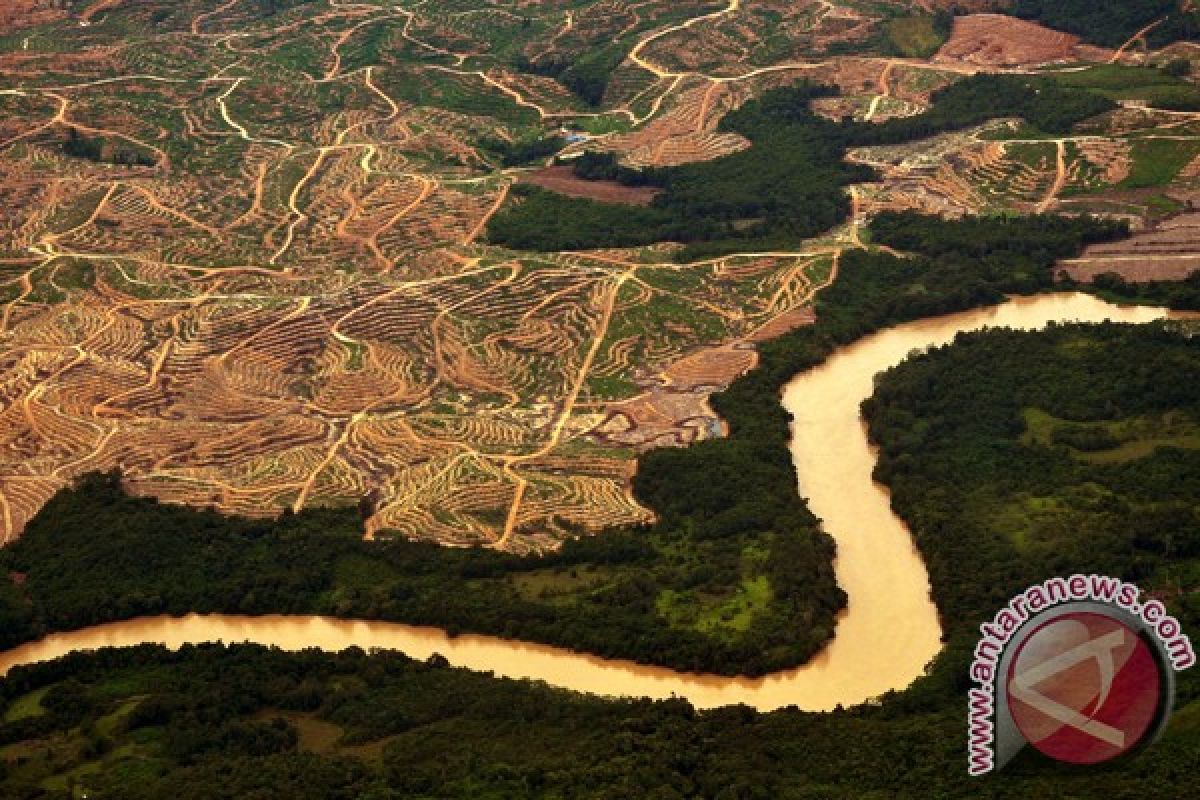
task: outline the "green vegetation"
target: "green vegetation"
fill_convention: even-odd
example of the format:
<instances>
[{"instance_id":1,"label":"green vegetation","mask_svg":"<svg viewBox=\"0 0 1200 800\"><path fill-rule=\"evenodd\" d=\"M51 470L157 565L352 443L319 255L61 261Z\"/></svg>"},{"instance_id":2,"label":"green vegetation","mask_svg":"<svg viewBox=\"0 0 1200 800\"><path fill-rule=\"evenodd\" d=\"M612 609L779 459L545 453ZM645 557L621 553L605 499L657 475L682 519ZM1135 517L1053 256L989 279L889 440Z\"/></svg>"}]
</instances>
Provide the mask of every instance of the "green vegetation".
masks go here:
<instances>
[{"instance_id":1,"label":"green vegetation","mask_svg":"<svg viewBox=\"0 0 1200 800\"><path fill-rule=\"evenodd\" d=\"M911 58L928 58L934 55L949 38L953 25L953 14L944 11L934 15L921 15L893 18L885 24L885 37L892 50L900 56Z\"/></svg>"},{"instance_id":2,"label":"green vegetation","mask_svg":"<svg viewBox=\"0 0 1200 800\"><path fill-rule=\"evenodd\" d=\"M1097 463L1126 462L1150 455L1160 447L1172 447L1188 449L1200 449L1200 425L1185 413L1174 410L1155 414L1147 414L1115 420L1086 421L1080 422L1058 418L1040 409L1028 408L1023 411L1027 429L1022 444L1059 445L1067 448L1074 457Z\"/></svg>"},{"instance_id":3,"label":"green vegetation","mask_svg":"<svg viewBox=\"0 0 1200 800\"><path fill-rule=\"evenodd\" d=\"M1119 185L1123 188L1144 188L1166 186L1200 153L1200 146L1196 142L1171 139L1137 139L1132 144L1132 167L1130 173Z\"/></svg>"},{"instance_id":4,"label":"green vegetation","mask_svg":"<svg viewBox=\"0 0 1200 800\"><path fill-rule=\"evenodd\" d=\"M1077 123L1117 107L1112 101L1088 89L1057 85L1051 80L1015 75L978 74L959 81L933 94L933 108L917 116L892 119L880 124L860 123L851 127L849 137L854 145L898 144L949 131L958 130L1002 117L1020 117L1040 131L1047 133L1068 133Z\"/></svg>"},{"instance_id":5,"label":"green vegetation","mask_svg":"<svg viewBox=\"0 0 1200 800\"><path fill-rule=\"evenodd\" d=\"M873 179L872 170L843 161L846 147L901 143L1007 116L1020 116L1049 133L1066 131L1080 121L1115 107L1111 101L1090 90L1058 87L1047 81L1019 76L982 75L967 78L935 94L933 109L915 117L895 119L877 125L846 120L836 123L815 114L808 108L812 99L832 95L833 89L808 84L769 92L722 118L720 129L741 134L754 144L749 149L707 162L642 172L618 167L609 155L583 156L576 165L577 174L586 178L614 179L630 185L646 184L664 187L650 206L635 208L560 195L532 188L515 193L519 202L491 218L487 231L492 242L518 249L550 251L606 247L634 247L668 240L687 243L679 258L686 260L748 250L782 249L834 227L849 214L849 202L842 188L848 184Z\"/></svg>"},{"instance_id":6,"label":"green vegetation","mask_svg":"<svg viewBox=\"0 0 1200 800\"><path fill-rule=\"evenodd\" d=\"M1197 746L1197 726L1173 725L1166 738L1120 771L1111 769L1064 773L1028 754L1014 767L985 781L967 779L962 764L961 708L913 709L903 718L891 707L818 715L784 711L761 715L743 706L699 713L682 701L605 700L447 668L436 659L421 664L394 653L290 654L245 645L189 647L177 654L152 646L79 655L14 672L0 687L1 703L20 702L31 693L53 693L55 711L34 722L0 725L1 789L6 797L60 800L85 792L93 798L208 800L277 796L312 800L404 797L747 798L989 796L1034 796L1050 777L1078 796L1096 796L1103 787L1119 797L1127 785L1171 797L1170 779ZM1194 715L1195 703L1176 715L1181 724Z\"/></svg>"},{"instance_id":7,"label":"green vegetation","mask_svg":"<svg viewBox=\"0 0 1200 800\"><path fill-rule=\"evenodd\" d=\"M612 74L623 61L629 48L622 43L613 43L605 47L593 48L575 58L555 58L532 61L522 57L516 60L514 67L520 71L556 79L591 107L599 107L602 103Z\"/></svg>"},{"instance_id":8,"label":"green vegetation","mask_svg":"<svg viewBox=\"0 0 1200 800\"><path fill-rule=\"evenodd\" d=\"M1175 41L1194 40L1200 33L1200 16L1194 11L1182 11L1180 0L1018 0L1009 12L1021 18L1037 21L1050 27L1075 34L1093 43L1108 47L1119 47L1145 27L1160 20L1164 21L1146 35L1151 47L1158 48Z\"/></svg>"},{"instance_id":9,"label":"green vegetation","mask_svg":"<svg viewBox=\"0 0 1200 800\"><path fill-rule=\"evenodd\" d=\"M959 336L954 344L910 359L879 379L876 394L863 405L872 438L881 446L876 477L891 486L893 505L910 524L930 571L932 586L952 644L946 657L965 670L968 642L977 634L966 621L981 619L1021 587L1057 574L1098 572L1130 580L1173 605L1186 629L1200 627L1200 603L1191 588L1200 584L1200 512L1193 493L1200 477L1200 384L1189 378L1200 370L1200 348L1173 323L1132 326L1107 323L1099 326L1059 325L1037 334L1003 330Z\"/></svg>"},{"instance_id":10,"label":"green vegetation","mask_svg":"<svg viewBox=\"0 0 1200 800\"><path fill-rule=\"evenodd\" d=\"M1189 62L1182 60L1177 62L1171 62L1161 68L1138 67L1115 64L1096 65L1080 71L1069 71L1054 73L1053 78L1055 84L1062 87L1095 90L1113 100L1131 99L1145 101L1150 107L1179 111L1189 111L1200 110L1200 87L1183 79L1178 64L1190 69Z\"/></svg>"},{"instance_id":11,"label":"green vegetation","mask_svg":"<svg viewBox=\"0 0 1200 800\"><path fill-rule=\"evenodd\" d=\"M1106 273L1096 276L1088 289L1113 301L1122 301L1165 306L1177 310L1200 311L1200 270L1196 270L1183 281L1158 281L1139 283L1128 283L1117 273Z\"/></svg>"},{"instance_id":12,"label":"green vegetation","mask_svg":"<svg viewBox=\"0 0 1200 800\"><path fill-rule=\"evenodd\" d=\"M249 4L260 16L272 16L312 2L314 0L252 0Z\"/></svg>"},{"instance_id":13,"label":"green vegetation","mask_svg":"<svg viewBox=\"0 0 1200 800\"><path fill-rule=\"evenodd\" d=\"M671 173L668 168L647 167L643 168L633 168L620 165L615 154L611 152L600 152L588 150L569 161L575 175L586 180L612 180L628 186L654 186L663 187L668 183Z\"/></svg>"},{"instance_id":14,"label":"green vegetation","mask_svg":"<svg viewBox=\"0 0 1200 800\"><path fill-rule=\"evenodd\" d=\"M815 715L786 710L763 714L741 706L699 713L684 701L609 700L448 668L436 657L423 664L392 652L284 653L249 645L205 645L171 653L155 645L74 655L58 661L16 670L0 687L0 706L23 703L32 694L52 698L52 710L39 717L0 725L0 790L5 797L60 800L85 793L95 800L238 800L249 797L284 797L308 800L383 798L723 798L771 799L893 797L1043 797L1049 782L1065 796L1172 797L1200 742L1196 703L1186 694L1165 737L1146 751L1107 768L1067 771L1028 752L995 777L970 779L963 766L965 699L947 697L920 706L896 697L883 705Z\"/></svg>"},{"instance_id":15,"label":"green vegetation","mask_svg":"<svg viewBox=\"0 0 1200 800\"><path fill-rule=\"evenodd\" d=\"M394 100L408 102L416 105L442 109L476 117L490 117L513 128L532 129L540 123L535 110L517 104L510 96L497 92L477 78L419 69L404 64L376 71L375 83Z\"/></svg>"},{"instance_id":16,"label":"green vegetation","mask_svg":"<svg viewBox=\"0 0 1200 800\"><path fill-rule=\"evenodd\" d=\"M1179 78L1191 75L1193 70L1191 62L1185 58L1176 58L1160 66L1159 69L1165 74L1170 76Z\"/></svg>"},{"instance_id":17,"label":"green vegetation","mask_svg":"<svg viewBox=\"0 0 1200 800\"><path fill-rule=\"evenodd\" d=\"M556 153L566 145L566 139L558 135L529 137L515 140L506 140L495 137L488 137L480 141L481 148L495 154L503 167L514 167L543 161Z\"/></svg>"},{"instance_id":18,"label":"green vegetation","mask_svg":"<svg viewBox=\"0 0 1200 800\"><path fill-rule=\"evenodd\" d=\"M742 134L754 142L754 147L716 160L659 171L654 180L665 188L649 207L635 208L561 196L543 191L526 192L521 203L492 218L488 230L492 241L519 249L554 250L643 245L668 240L707 244L689 249L689 255L719 251L736 251L752 241L757 248L770 249L770 243L799 240L827 229L846 217L850 205L839 187L871 177L870 171L844 164L841 148L829 132L838 126L809 112L809 100L831 93L822 87L805 86L769 93L723 118L720 128Z\"/></svg>"},{"instance_id":19,"label":"green vegetation","mask_svg":"<svg viewBox=\"0 0 1200 800\"><path fill-rule=\"evenodd\" d=\"M821 715L786 709L764 714L740 705L699 713L686 702L603 699L451 668L437 655L422 664L392 652L285 653L256 646L186 646L177 654L153 645L86 653L14 670L0 685L0 791L5 797L58 800L86 795L99 800L232 800L249 797L328 798L683 798L769 800L881 797L1178 797L1200 747L1200 672L1180 673L1175 714L1163 738L1147 749L1098 768L1068 770L1027 748L1007 769L985 778L968 778L964 767L966 665L979 625L1019 589L1048 575L1095 570L1118 575L1156 593L1190 630L1200 624L1200 518L1192 490L1200 476L1200 450L1164 446L1112 462L1094 458L1108 443L1078 432L1105 426L1115 437L1171 432L1176 444L1200 423L1200 348L1167 326L1055 326L1040 334L999 330L960 336L953 345L914 357L885 374L864 409L882 451L878 476L887 481L926 558L949 644L926 678L878 703ZM1087 231L1079 222L974 222L950 233L931 258L948 262L965 242L981 236L1001 253L1018 245L1033 229L1052 248ZM528 574L529 592L543 595L606 582L607 569L584 568L573 578ZM937 223L896 215L880 233L891 241L920 237ZM364 587L382 578L369 559L358 558L341 569ZM746 583L742 607L755 603L763 591L758 580ZM740 554L747 563L777 556L750 548ZM855 276L855 287L867 286L868 272ZM900 295L911 296L913 284L899 283Z\"/></svg>"},{"instance_id":20,"label":"green vegetation","mask_svg":"<svg viewBox=\"0 0 1200 800\"><path fill-rule=\"evenodd\" d=\"M1008 770L987 779L967 779L964 766L966 662L980 623L1020 587L1051 574L1091 569L1112 572L1157 592L1191 629L1200 621L1200 523L1192 490L1200 478L1200 453L1191 443L1200 421L1200 350L1162 325L1138 328L1059 326L1039 335L998 331L969 336L888 373L865 409L882 452L879 470L925 555L949 644L927 678L876 705L828 714L760 713L741 707L698 713L685 702L611 701L449 669L437 657L424 665L395 654L284 654L255 647L190 647L175 655L153 646L85 654L14 671L0 686L0 794L24 798L158 798L597 797L802 798L1040 796L1049 784L1068 796L1173 796L1200 746L1195 670L1180 675L1178 721L1155 746L1103 769L1065 771L1028 750ZM635 490L661 517L653 529L569 541L561 553L537 559L395 541L362 543L350 511L313 511L272 522L237 519L126 497L112 478L93 476L55 498L1 556L0 611L2 647L53 629L161 611L308 612L400 619L540 640L671 664L756 671L791 662L825 636L841 599L830 580L831 549L795 493L779 389L796 372L819 363L835 347L885 325L1051 288L1055 260L1127 231L1118 224L1051 217L942 220L889 212L872 222L872 240L914 255L859 251L844 254L836 283L818 298L819 323L762 345L760 365L713 401L732 427L730 438L644 455Z\"/></svg>"},{"instance_id":21,"label":"green vegetation","mask_svg":"<svg viewBox=\"0 0 1200 800\"><path fill-rule=\"evenodd\" d=\"M683 237L688 232L670 212L653 206L633 206L569 197L531 185L517 184L509 194L520 201L492 217L487 227L490 241L513 249L550 251L587 249L601 247L637 246Z\"/></svg>"},{"instance_id":22,"label":"green vegetation","mask_svg":"<svg viewBox=\"0 0 1200 800\"><path fill-rule=\"evenodd\" d=\"M50 501L16 544L0 553L0 572L24 574L23 586L5 584L0 592L0 647L43 633L147 614L199 611L316 613L387 619L526 638L689 669L762 672L803 661L826 641L845 596L834 585L831 567L832 547L792 489L790 469L735 474L731 463L729 489L759 503L768 491L778 498L750 519L736 500L713 498L735 512L696 526L700 513L677 516L670 527L570 540L560 553L526 559L486 550L449 548L405 541L362 542L358 515L347 510L312 511L267 522L230 518L124 495L115 476L92 475ZM767 585L771 600L722 625L710 621L742 598L746 584ZM660 618L656 603L668 591L676 602L670 618ZM770 553L771 558L744 564L742 553L753 546ZM579 570L599 577L575 582Z\"/></svg>"}]
</instances>

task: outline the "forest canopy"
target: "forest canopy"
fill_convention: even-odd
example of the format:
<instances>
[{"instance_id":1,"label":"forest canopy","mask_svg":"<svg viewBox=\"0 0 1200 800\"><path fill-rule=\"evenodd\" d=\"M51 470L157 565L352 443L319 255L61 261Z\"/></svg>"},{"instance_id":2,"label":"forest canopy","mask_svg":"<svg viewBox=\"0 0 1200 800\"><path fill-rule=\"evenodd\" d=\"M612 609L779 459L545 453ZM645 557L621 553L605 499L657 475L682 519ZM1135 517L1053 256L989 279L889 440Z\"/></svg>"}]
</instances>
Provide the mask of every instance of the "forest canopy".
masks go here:
<instances>
[{"instance_id":1,"label":"forest canopy","mask_svg":"<svg viewBox=\"0 0 1200 800\"><path fill-rule=\"evenodd\" d=\"M1039 22L1049 27L1075 34L1094 44L1115 48L1120 47L1141 30L1161 20L1146 36L1151 47L1160 48L1176 41L1194 40L1200 33L1200 14L1194 10L1182 10L1180 0L1018 0L1009 12L1021 18Z\"/></svg>"},{"instance_id":2,"label":"forest canopy","mask_svg":"<svg viewBox=\"0 0 1200 800\"><path fill-rule=\"evenodd\" d=\"M1116 107L1111 100L1086 88L1060 86L1046 79L1007 75L980 75L966 78L934 94L932 108L920 115L874 124L850 120L832 121L811 111L811 100L836 93L832 88L806 83L765 93L723 117L718 129L743 135L752 142L749 148L711 161L639 171L617 165L610 155L588 154L572 162L579 178L615 180L628 185L652 185L664 188L646 208L567 197L535 187L517 187L517 201L490 219L487 232L491 242L517 249L547 251L640 246L667 241L687 244L678 257L684 261L742 251L783 249L832 228L849 217L850 203L844 189L851 184L875 180L872 169L844 161L848 147L903 143L1005 117L1021 117L1046 132L1065 132L1081 121Z\"/></svg>"}]
</instances>

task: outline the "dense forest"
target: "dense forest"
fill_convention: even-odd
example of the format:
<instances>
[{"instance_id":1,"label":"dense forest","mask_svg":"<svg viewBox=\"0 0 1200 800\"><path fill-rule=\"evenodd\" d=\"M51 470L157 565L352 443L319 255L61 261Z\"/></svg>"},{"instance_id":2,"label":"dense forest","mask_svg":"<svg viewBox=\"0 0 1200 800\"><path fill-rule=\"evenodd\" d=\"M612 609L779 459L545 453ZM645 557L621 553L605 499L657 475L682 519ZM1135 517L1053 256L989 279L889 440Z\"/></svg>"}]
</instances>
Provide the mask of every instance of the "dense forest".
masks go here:
<instances>
[{"instance_id":1,"label":"dense forest","mask_svg":"<svg viewBox=\"0 0 1200 800\"><path fill-rule=\"evenodd\" d=\"M931 110L919 115L878 124L829 120L810 111L811 100L835 93L833 88L807 84L771 91L723 117L718 128L743 135L753 144L748 149L710 161L650 170L623 169L608 156L592 154L573 161L577 175L583 178L617 180L628 185L652 185L664 188L648 207L634 207L568 197L533 187L517 187L517 202L489 220L488 235L492 242L518 249L547 251L640 246L666 241L686 243L679 257L687 260L739 251L783 249L829 229L847 218L851 206L843 188L853 183L871 181L875 176L869 168L844 162L847 147L902 143L1004 117L1022 117L1042 131L1065 132L1083 120L1116 107L1110 99L1084 88L1062 87L1046 79L1007 75L981 75L964 79L934 94Z\"/></svg>"},{"instance_id":2,"label":"dense forest","mask_svg":"<svg viewBox=\"0 0 1200 800\"><path fill-rule=\"evenodd\" d=\"M1181 281L1156 281L1133 283L1126 282L1118 273L1103 273L1095 277L1088 289L1102 296L1114 300L1164 306L1175 310L1200 311L1200 268Z\"/></svg>"},{"instance_id":3,"label":"dense forest","mask_svg":"<svg viewBox=\"0 0 1200 800\"><path fill-rule=\"evenodd\" d=\"M1055 259L1075 255L1085 244L1125 234L1122 224L1052 217L970 219L953 222L909 213L879 215L871 225L875 240L920 254L906 258L861 250L844 255L837 280L818 300L819 323L760 346L760 365L712 400L731 426L732 435L681 449L654 450L642 457L633 487L638 498L660 517L652 528L572 540L558 553L528 560L490 551L450 549L404 541L361 542L359 516L353 511L319 510L269 521L236 519L123 495L112 476L93 476L55 497L33 520L20 540L0 551L0 574L20 574L21 581L0 583L0 631L6 646L45 632L145 614L197 611L314 613L389 619L547 642L605 655L725 673L760 673L803 662L827 640L845 598L832 577L833 546L795 491L786 414L779 402L780 389L795 373L819 363L837 346L888 324L1000 301L1006 292L1035 292L1052 286ZM767 602L746 608L747 587L765 581Z\"/></svg>"},{"instance_id":4,"label":"dense forest","mask_svg":"<svg viewBox=\"0 0 1200 800\"><path fill-rule=\"evenodd\" d=\"M1075 34L1094 44L1115 48L1119 47L1148 25L1163 20L1146 35L1151 48L1160 48L1176 41L1195 40L1200 34L1200 13L1193 10L1184 11L1180 0L1017 0L1010 12L1021 18L1037 21L1049 27Z\"/></svg>"},{"instance_id":5,"label":"dense forest","mask_svg":"<svg viewBox=\"0 0 1200 800\"><path fill-rule=\"evenodd\" d=\"M627 56L627 47L614 41L605 47L596 47L573 58L561 57L540 58L535 60L521 57L515 60L514 67L519 71L555 79L591 107L599 107L602 103L612 74Z\"/></svg>"},{"instance_id":6,"label":"dense forest","mask_svg":"<svg viewBox=\"0 0 1200 800\"><path fill-rule=\"evenodd\" d=\"M932 106L926 111L913 117L899 117L878 124L844 121L842 126L846 143L855 146L885 145L905 143L948 131L959 130L994 119L1009 117L1020 117L1037 129L1047 133L1065 133L1084 120L1115 108L1116 104L1110 99L1081 87L1059 85L1053 78L1034 78L1018 75L978 74L958 81L932 95Z\"/></svg>"},{"instance_id":7,"label":"dense forest","mask_svg":"<svg viewBox=\"0 0 1200 800\"><path fill-rule=\"evenodd\" d=\"M831 566L833 548L794 491L790 472L757 470L730 477L727 488L760 503L751 517L734 501L699 528L689 525L700 509L656 530L608 534L569 541L560 552L524 559L485 549L448 548L403 540L363 542L359 515L348 510L319 510L268 521L233 518L125 495L115 475L90 475L51 500L15 544L0 553L0 575L19 574L22 586L5 581L0 589L0 647L43 633L147 614L198 611L312 613L393 620L530 639L685 669L759 673L804 661L827 640L845 597L834 583ZM724 620L721 611L737 607L743 582L770 581L770 600L750 618ZM670 620L659 612L667 597L672 602Z\"/></svg>"},{"instance_id":8,"label":"dense forest","mask_svg":"<svg viewBox=\"0 0 1200 800\"><path fill-rule=\"evenodd\" d=\"M601 180L614 181L627 186L647 186L662 187L666 185L670 175L670 168L658 167L645 167L637 168L621 165L615 153L587 150L569 161L575 175L586 180Z\"/></svg>"},{"instance_id":9,"label":"dense forest","mask_svg":"<svg viewBox=\"0 0 1200 800\"><path fill-rule=\"evenodd\" d=\"M207 645L172 653L152 646L77 655L15 671L0 687L0 794L12 800L65 800L86 795L94 800L243 800L250 798L301 800L395 800L403 798L662 800L805 800L838 798L1053 797L1171 798L1191 783L1200 736L1195 699L1181 708L1163 740L1128 760L1084 771L1050 763L1028 749L1003 771L987 778L968 779L964 765L965 699L954 695L916 700L917 691L873 705L823 715L784 710L763 714L742 706L697 713L685 700L658 701L601 699L449 668L435 658L423 664L394 653L288 654L245 645L227 648Z\"/></svg>"},{"instance_id":10,"label":"dense forest","mask_svg":"<svg viewBox=\"0 0 1200 800\"><path fill-rule=\"evenodd\" d=\"M556 135L513 140L507 140L496 137L486 137L478 143L484 151L494 155L502 167L520 166L544 161L559 151L567 143L564 137Z\"/></svg>"},{"instance_id":11,"label":"dense forest","mask_svg":"<svg viewBox=\"0 0 1200 800\"><path fill-rule=\"evenodd\" d=\"M809 100L829 94L831 90L811 85L772 92L725 116L721 129L742 134L753 142L753 147L715 160L663 170L655 181L665 188L649 207L639 208L565 197L542 190L527 190L519 203L492 218L488 230L491 241L519 249L556 250L645 245L660 241L726 242L715 247L728 250L746 246L748 240L767 250L769 241L794 241L820 233L847 217L850 203L841 188L851 183L874 178L871 170L846 164L834 131L838 126L809 112Z\"/></svg>"},{"instance_id":12,"label":"dense forest","mask_svg":"<svg viewBox=\"0 0 1200 800\"><path fill-rule=\"evenodd\" d=\"M876 394L863 404L871 436L881 449L875 477L892 487L894 508L909 524L930 571L934 594L952 644L950 655L965 672L966 647L977 633L970 621L981 619L1021 588L1057 574L1098 572L1132 581L1172 605L1187 630L1200 631L1200 510L1195 493L1200 477L1200 340L1180 332L1178 322L1143 325L1056 325L1038 333L1002 330L960 335L953 344L910 359L878 378Z\"/></svg>"}]
</instances>

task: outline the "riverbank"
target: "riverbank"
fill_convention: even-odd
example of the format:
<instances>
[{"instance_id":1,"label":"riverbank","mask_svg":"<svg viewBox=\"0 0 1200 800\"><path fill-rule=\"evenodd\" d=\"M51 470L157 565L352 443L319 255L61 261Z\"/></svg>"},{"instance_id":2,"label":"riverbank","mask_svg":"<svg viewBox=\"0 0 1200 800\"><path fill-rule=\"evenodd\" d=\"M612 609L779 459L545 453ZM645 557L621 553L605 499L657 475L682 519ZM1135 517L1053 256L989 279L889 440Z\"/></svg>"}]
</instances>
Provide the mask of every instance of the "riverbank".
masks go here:
<instances>
[{"instance_id":1,"label":"riverbank","mask_svg":"<svg viewBox=\"0 0 1200 800\"><path fill-rule=\"evenodd\" d=\"M780 393L789 380L824 361L835 349L889 325L1001 302L1007 293L1033 293L1054 289L1053 265L1088 244L1121 235L1123 226L1092 220L1049 217L968 219L950 222L888 212L871 221L872 240L911 251L909 257L857 249L842 256L836 281L818 297L818 323L761 344L759 365L713 399L713 406L729 423L730 436L682 449L659 449L642 456L633 486L638 499L659 516L649 531L619 531L569 541L560 552L531 560L486 550L442 548L399 540L362 542L355 512L320 509L265 522L239 519L124 496L113 478L93 478L53 499L18 542L0 551L0 570L21 578L0 585L0 634L10 646L54 632L161 613L304 614L383 620L529 641L688 672L757 676L797 667L817 654L832 636L846 596L833 579L834 543L796 491L796 474L788 452L790 415L780 404Z\"/></svg>"},{"instance_id":2,"label":"riverbank","mask_svg":"<svg viewBox=\"0 0 1200 800\"><path fill-rule=\"evenodd\" d=\"M990 327L1033 329L1070 321L1143 323L1166 316L1163 310L1146 307L1118 307L1086 294L1068 293L1013 299L1001 305L909 323L872 334L836 351L823 364L796 377L783 393L784 406L794 419L791 449L801 492L838 545L836 573L850 600L830 645L806 665L755 679L699 675L601 658L539 644L475 635L450 636L436 628L315 616L262 616L196 615L134 619L51 636L0 655L0 674L17 665L52 659L77 650L159 643L175 648L185 643L246 641L293 650L315 647L334 652L350 647L398 650L420 660L439 653L452 665L511 678L529 679L576 691L609 696L683 698L699 709L740 703L765 712L790 705L817 712L857 704L884 693L904 689L921 674L940 649L941 630L926 570L905 523L892 512L889 491L871 479L877 455L868 441L859 408L874 390L875 375L903 361L913 351L942 346L962 333Z\"/></svg>"}]
</instances>

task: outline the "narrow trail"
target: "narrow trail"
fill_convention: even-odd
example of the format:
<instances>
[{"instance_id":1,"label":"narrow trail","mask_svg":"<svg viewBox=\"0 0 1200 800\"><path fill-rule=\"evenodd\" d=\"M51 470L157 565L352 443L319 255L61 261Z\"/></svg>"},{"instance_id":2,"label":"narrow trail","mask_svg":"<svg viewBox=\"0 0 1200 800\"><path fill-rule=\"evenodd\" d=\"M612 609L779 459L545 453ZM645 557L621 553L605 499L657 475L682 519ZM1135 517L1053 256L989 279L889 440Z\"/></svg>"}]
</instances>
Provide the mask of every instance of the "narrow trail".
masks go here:
<instances>
[{"instance_id":1,"label":"narrow trail","mask_svg":"<svg viewBox=\"0 0 1200 800\"><path fill-rule=\"evenodd\" d=\"M684 22L663 29L654 33L639 41L631 50L627 57L631 62L661 78L679 78L690 74L685 72L673 72L654 63L644 58L641 54L644 49L655 41L675 32L686 29L707 20L728 16L738 12L742 0L729 0L729 4L726 8L707 14L688 19Z\"/></svg>"},{"instance_id":2,"label":"narrow trail","mask_svg":"<svg viewBox=\"0 0 1200 800\"><path fill-rule=\"evenodd\" d=\"M294 240L296 228L309 218L299 207L299 198L305 187L315 176L325 161L328 151L323 148L318 151L317 157L301 179L297 182L289 196L288 205L292 218L287 227L283 243L269 260L269 264L276 264L290 248Z\"/></svg>"},{"instance_id":3,"label":"narrow trail","mask_svg":"<svg viewBox=\"0 0 1200 800\"><path fill-rule=\"evenodd\" d=\"M97 0L80 13L80 25L85 26L90 25L93 18L98 14L116 7L126 0Z\"/></svg>"},{"instance_id":4,"label":"narrow trail","mask_svg":"<svg viewBox=\"0 0 1200 800\"><path fill-rule=\"evenodd\" d=\"M191 21L190 30L192 34L198 36L203 35L200 29L201 24L205 21L220 14L229 9L242 0L226 0L228 1L211 11L199 14Z\"/></svg>"},{"instance_id":5,"label":"narrow trail","mask_svg":"<svg viewBox=\"0 0 1200 800\"><path fill-rule=\"evenodd\" d=\"M480 234L485 230L488 223L495 214L499 211L509 194L512 184L505 184L502 188L495 202L466 236L461 244L465 245L473 243Z\"/></svg>"},{"instance_id":6,"label":"narrow trail","mask_svg":"<svg viewBox=\"0 0 1200 800\"><path fill-rule=\"evenodd\" d=\"M889 61L881 72L878 83L879 93L873 98L863 121L869 122L873 120L883 100L889 97L891 92L889 80L896 65L896 61Z\"/></svg>"},{"instance_id":7,"label":"narrow trail","mask_svg":"<svg viewBox=\"0 0 1200 800\"><path fill-rule=\"evenodd\" d=\"M707 118L712 106L713 96L715 92L721 85L715 82L711 82L703 95L697 116L696 133L702 133L707 130Z\"/></svg>"},{"instance_id":8,"label":"narrow trail","mask_svg":"<svg viewBox=\"0 0 1200 800\"><path fill-rule=\"evenodd\" d=\"M300 487L298 495L292 506L293 513L299 513L303 510L319 476L326 470L336 457L338 452L344 445L352 433L354 426L362 417L361 412L354 415L344 423L340 434L329 447L323 458Z\"/></svg>"},{"instance_id":9,"label":"narrow trail","mask_svg":"<svg viewBox=\"0 0 1200 800\"><path fill-rule=\"evenodd\" d=\"M423 204L438 188L438 183L434 180L420 176L416 176L422 185L417 197L390 217L384 225L372 232L367 241L368 246L386 271L391 269L394 262L383 253L379 244L379 238L390 230L402 220Z\"/></svg>"},{"instance_id":10,"label":"narrow trail","mask_svg":"<svg viewBox=\"0 0 1200 800\"><path fill-rule=\"evenodd\" d=\"M855 247L861 248L866 247L861 238L861 229L863 224L862 211L862 200L860 195L860 191L856 186L851 186L848 191L851 203L850 219L849 220L851 241Z\"/></svg>"},{"instance_id":11,"label":"narrow trail","mask_svg":"<svg viewBox=\"0 0 1200 800\"><path fill-rule=\"evenodd\" d=\"M524 455L505 458L504 471L518 479L517 489L508 513L503 534L492 546L497 549L503 549L511 539L517 522L519 507L524 494L526 481L513 473L512 468L514 464L542 457L550 452L557 446L574 410L580 394L591 373L592 366L608 333L621 289L633 275L633 270L618 275L606 295L600 317L592 337L592 342L576 375L571 390L562 403L562 407L552 428L546 443L536 451Z\"/></svg>"},{"instance_id":12,"label":"narrow trail","mask_svg":"<svg viewBox=\"0 0 1200 800\"><path fill-rule=\"evenodd\" d=\"M1129 48L1142 39L1150 32L1165 22L1167 18L1164 17L1149 24L1137 32L1127 41L1118 48L1110 59L1108 63L1112 64L1118 62Z\"/></svg>"},{"instance_id":13,"label":"narrow trail","mask_svg":"<svg viewBox=\"0 0 1200 800\"><path fill-rule=\"evenodd\" d=\"M240 86L244 82L244 78L233 79L230 87L216 99L223 120L244 140L250 142L280 146L289 150L294 149L294 144L275 139L263 138L252 136L246 128L233 119L228 107L227 100Z\"/></svg>"},{"instance_id":14,"label":"narrow trail","mask_svg":"<svg viewBox=\"0 0 1200 800\"><path fill-rule=\"evenodd\" d=\"M1036 207L1037 213L1043 213L1055 204L1067 181L1066 146L1066 140L1059 139L1055 141L1057 145L1056 158L1056 176L1042 201Z\"/></svg>"}]
</instances>

